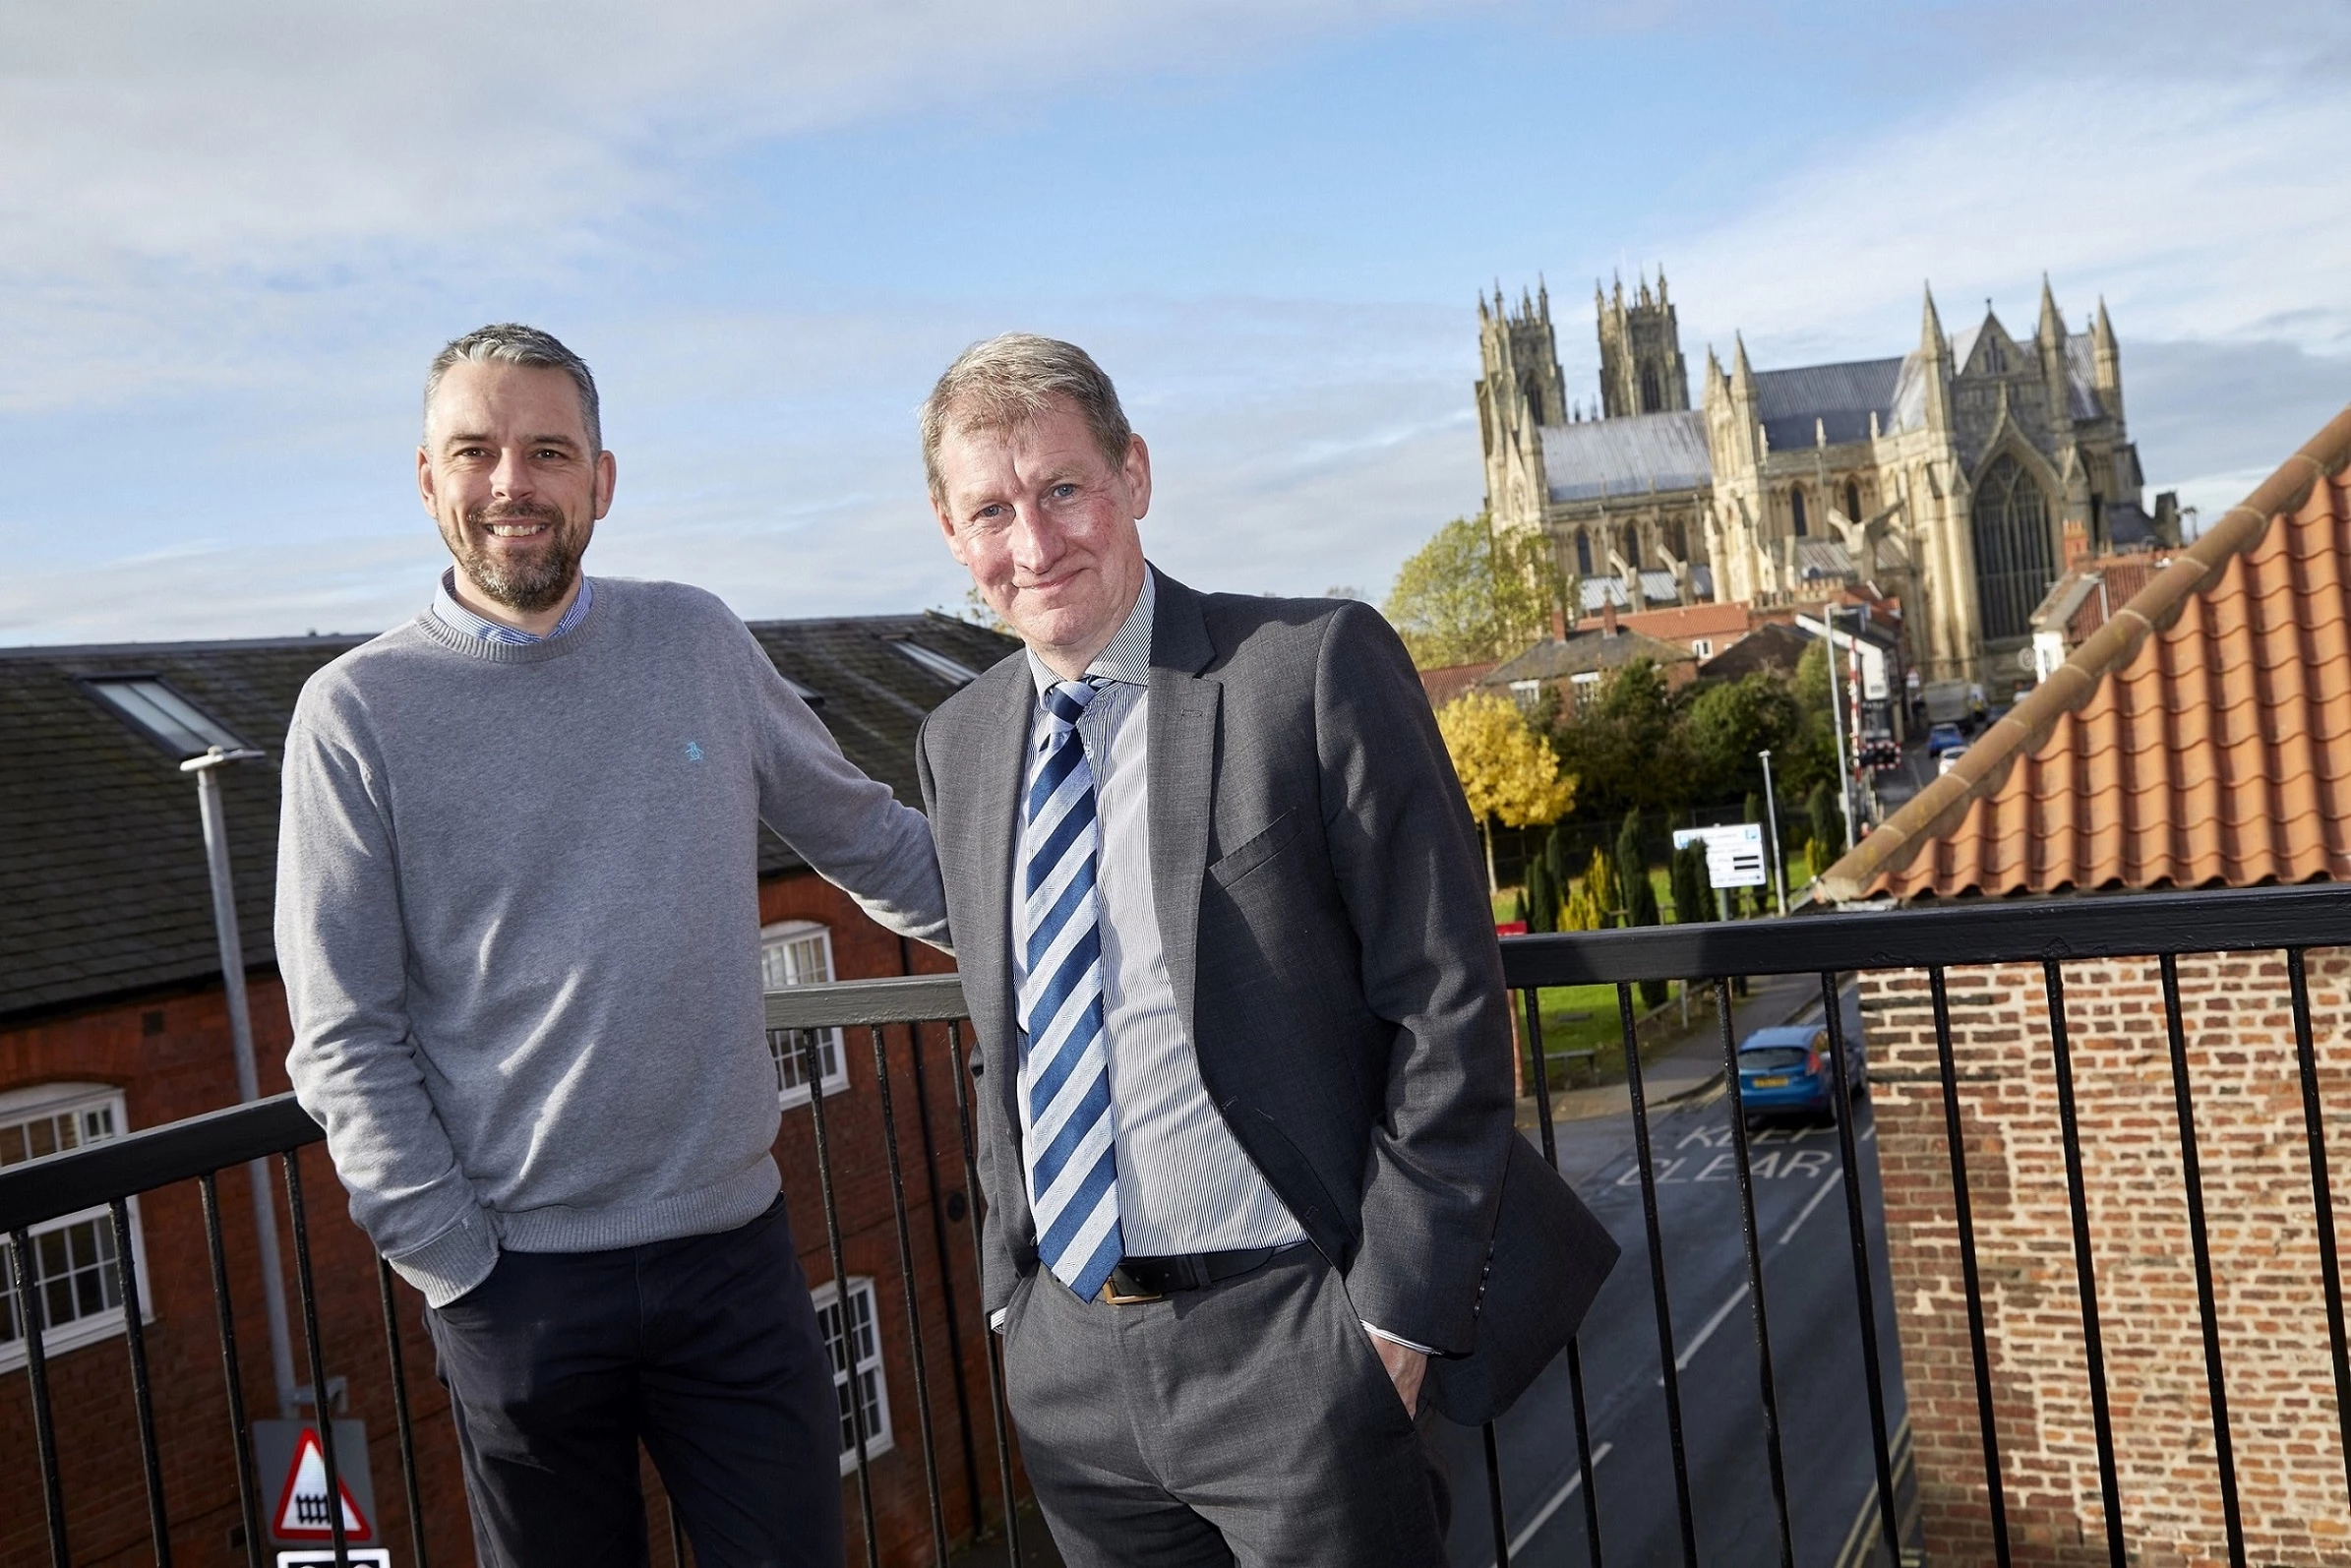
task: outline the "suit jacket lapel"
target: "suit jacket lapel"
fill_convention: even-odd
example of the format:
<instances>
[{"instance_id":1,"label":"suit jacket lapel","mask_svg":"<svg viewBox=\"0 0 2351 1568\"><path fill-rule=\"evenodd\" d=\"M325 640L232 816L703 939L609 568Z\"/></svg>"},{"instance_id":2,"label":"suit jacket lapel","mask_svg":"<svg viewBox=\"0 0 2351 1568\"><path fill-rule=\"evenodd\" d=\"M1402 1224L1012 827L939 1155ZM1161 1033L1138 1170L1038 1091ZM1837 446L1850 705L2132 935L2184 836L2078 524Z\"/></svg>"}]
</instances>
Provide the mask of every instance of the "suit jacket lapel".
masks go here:
<instances>
[{"instance_id":1,"label":"suit jacket lapel","mask_svg":"<svg viewBox=\"0 0 2351 1568\"><path fill-rule=\"evenodd\" d=\"M972 814L965 842L968 868L976 887L977 931L955 934L973 1020L995 1056L993 1075L1015 1137L1018 1131L1018 1022L1012 974L1010 899L1019 850L1021 790L1036 696L1025 659L1005 666L1004 691L974 706L961 750L973 769Z\"/></svg>"},{"instance_id":2,"label":"suit jacket lapel","mask_svg":"<svg viewBox=\"0 0 2351 1568\"><path fill-rule=\"evenodd\" d=\"M1150 853L1156 912L1177 1012L1188 1038L1197 1038L1194 1022L1199 906L1213 811L1217 744L1222 689L1218 681L1198 678L1214 654L1197 594L1162 573L1158 580L1149 691L1148 764L1150 803Z\"/></svg>"}]
</instances>

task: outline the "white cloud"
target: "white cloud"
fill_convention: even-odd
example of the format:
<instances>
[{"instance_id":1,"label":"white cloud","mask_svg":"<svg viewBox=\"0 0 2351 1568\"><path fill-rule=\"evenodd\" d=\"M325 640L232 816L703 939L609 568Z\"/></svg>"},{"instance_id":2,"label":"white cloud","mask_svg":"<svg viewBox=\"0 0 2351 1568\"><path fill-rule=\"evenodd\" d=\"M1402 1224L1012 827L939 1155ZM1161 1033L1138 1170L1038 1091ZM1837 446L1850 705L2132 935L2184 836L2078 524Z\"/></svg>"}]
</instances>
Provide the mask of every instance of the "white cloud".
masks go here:
<instances>
[{"instance_id":1,"label":"white cloud","mask_svg":"<svg viewBox=\"0 0 2351 1568\"><path fill-rule=\"evenodd\" d=\"M2341 151L2351 144L2351 97L2337 91L2278 90L2265 75L2217 84L2183 78L2029 76L1987 88L1957 111L1926 116L1846 150L1832 150L1761 196L1753 208L1698 236L1650 240L1650 254L1667 254L1688 335L1728 352L1731 330L1742 330L1759 364L1905 351L1916 339L1921 282L1932 279L1947 330L1970 324L1989 294L2012 330L2031 330L2043 270L2077 329L2102 293L2125 339L2285 338L2317 351L2351 353L2351 206Z\"/></svg>"},{"instance_id":2,"label":"white cloud","mask_svg":"<svg viewBox=\"0 0 2351 1568\"><path fill-rule=\"evenodd\" d=\"M1273 54L1322 30L1358 29L1428 6L1433 0L1199 0L1174 7L1137 0L907 0L847 6L830 0L705 0L686 7L628 0L436 1L322 6L284 0L188 5L138 0L108 7L0 7L0 408L38 408L263 373L292 340L348 335L370 295L403 296L441 280L487 292L504 280L552 280L626 259L636 219L726 198L708 174L713 159L762 140L889 113L967 105L974 116L1021 115L1023 102L1127 73L1172 73Z\"/></svg>"}]
</instances>

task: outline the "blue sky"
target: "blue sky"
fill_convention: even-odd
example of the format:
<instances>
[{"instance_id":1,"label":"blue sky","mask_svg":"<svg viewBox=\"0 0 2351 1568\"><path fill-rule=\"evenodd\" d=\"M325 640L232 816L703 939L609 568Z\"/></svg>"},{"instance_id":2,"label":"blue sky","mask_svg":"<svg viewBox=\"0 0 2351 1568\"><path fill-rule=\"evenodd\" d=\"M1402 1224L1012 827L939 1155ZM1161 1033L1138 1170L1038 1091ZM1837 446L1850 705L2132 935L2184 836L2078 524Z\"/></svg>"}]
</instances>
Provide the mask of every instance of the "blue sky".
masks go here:
<instances>
[{"instance_id":1,"label":"blue sky","mask_svg":"<svg viewBox=\"0 0 2351 1568\"><path fill-rule=\"evenodd\" d=\"M1477 507L1475 298L1549 278L1571 392L1594 388L1589 286L1611 270L1668 269L1691 360L1741 331L1759 367L1907 349L1927 277L1955 331L1992 300L2011 326L2029 328L2044 268L2077 325L2103 295L2121 332L2131 423L2151 484L2223 508L2351 395L2351 25L2338 5L2288 0L2261 13L2202 4L1559 5L1336 3L651 4L122 4L0 20L0 642L68 641L373 630L414 612L440 558L410 481L418 376L440 341L486 319L523 318L558 332L597 367L623 481L590 569L701 581L752 617L956 605L963 585L925 509L911 409L963 343L1015 326L1075 337L1097 351L1155 448L1160 493L1145 537L1164 566L1199 585L1286 592L1385 588L1397 563L1446 517Z\"/></svg>"}]
</instances>

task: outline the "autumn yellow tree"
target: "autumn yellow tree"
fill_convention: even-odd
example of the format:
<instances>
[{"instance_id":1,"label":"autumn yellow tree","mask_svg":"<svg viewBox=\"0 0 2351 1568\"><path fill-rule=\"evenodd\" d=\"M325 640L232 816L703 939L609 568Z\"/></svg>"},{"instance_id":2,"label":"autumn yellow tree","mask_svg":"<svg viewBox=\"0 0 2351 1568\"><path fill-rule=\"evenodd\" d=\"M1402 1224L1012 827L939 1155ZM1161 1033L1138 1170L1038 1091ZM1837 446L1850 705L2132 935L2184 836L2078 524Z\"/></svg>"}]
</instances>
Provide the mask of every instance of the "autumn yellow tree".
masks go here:
<instances>
[{"instance_id":1,"label":"autumn yellow tree","mask_svg":"<svg viewBox=\"0 0 2351 1568\"><path fill-rule=\"evenodd\" d=\"M1554 822L1567 813L1574 799L1575 779L1561 773L1558 759L1547 739L1534 732L1516 703L1498 694L1474 691L1445 705L1437 714L1439 729L1472 813L1484 839L1490 892L1496 891L1491 835L1492 826L1527 827Z\"/></svg>"}]
</instances>

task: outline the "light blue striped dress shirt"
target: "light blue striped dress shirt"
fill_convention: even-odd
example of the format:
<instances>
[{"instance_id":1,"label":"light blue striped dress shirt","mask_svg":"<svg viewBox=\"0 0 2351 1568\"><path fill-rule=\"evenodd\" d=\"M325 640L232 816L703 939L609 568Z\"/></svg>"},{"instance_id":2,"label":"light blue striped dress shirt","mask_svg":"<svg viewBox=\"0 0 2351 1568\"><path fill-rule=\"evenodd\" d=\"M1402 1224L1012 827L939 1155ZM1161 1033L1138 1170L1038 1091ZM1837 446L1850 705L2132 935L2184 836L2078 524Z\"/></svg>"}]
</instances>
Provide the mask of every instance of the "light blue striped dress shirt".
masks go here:
<instances>
[{"instance_id":1,"label":"light blue striped dress shirt","mask_svg":"<svg viewBox=\"0 0 2351 1568\"><path fill-rule=\"evenodd\" d=\"M454 566L442 574L431 608L436 618L452 629L482 639L512 645L526 645L562 637L576 628L589 614L593 601L592 579L581 575L578 593L566 613L544 636L485 619L460 604L454 594Z\"/></svg>"},{"instance_id":2,"label":"light blue striped dress shirt","mask_svg":"<svg viewBox=\"0 0 2351 1568\"><path fill-rule=\"evenodd\" d=\"M1150 858L1147 748L1151 635L1157 581L1147 568L1143 587L1125 623L1086 672L1105 686L1076 723L1096 790L1099 832L1097 871L1106 1032L1117 1172L1119 1223L1128 1255L1148 1257L1242 1249L1303 1241L1304 1233L1239 1146L1210 1099L1177 1008L1158 924ZM1042 693L1061 679L1031 651L1028 662L1040 695L1031 742L1048 724ZM1023 1062L1020 1101L1024 1137L1028 1130L1027 1066ZM1018 933L1020 888L1007 918ZM1014 939L1015 985L1020 981L1021 942Z\"/></svg>"}]
</instances>

